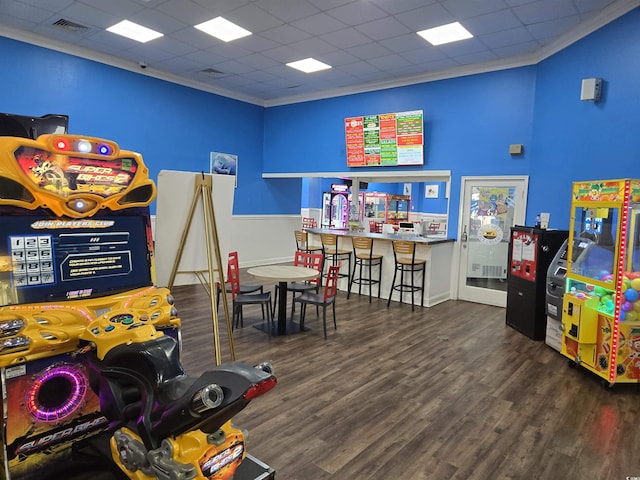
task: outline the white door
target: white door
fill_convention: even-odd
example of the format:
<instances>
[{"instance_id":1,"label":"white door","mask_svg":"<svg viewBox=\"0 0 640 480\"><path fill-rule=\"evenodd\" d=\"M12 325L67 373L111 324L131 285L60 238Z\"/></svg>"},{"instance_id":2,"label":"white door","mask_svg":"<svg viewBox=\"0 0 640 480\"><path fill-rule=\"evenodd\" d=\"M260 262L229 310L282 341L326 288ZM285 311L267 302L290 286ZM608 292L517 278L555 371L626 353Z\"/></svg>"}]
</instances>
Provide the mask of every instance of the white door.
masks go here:
<instances>
[{"instance_id":1,"label":"white door","mask_svg":"<svg viewBox=\"0 0 640 480\"><path fill-rule=\"evenodd\" d=\"M515 225L524 225L526 208L528 177L462 177L461 194L461 211L458 236L460 244L458 290L458 299L505 307L507 293L508 249L510 237L510 228Z\"/></svg>"}]
</instances>

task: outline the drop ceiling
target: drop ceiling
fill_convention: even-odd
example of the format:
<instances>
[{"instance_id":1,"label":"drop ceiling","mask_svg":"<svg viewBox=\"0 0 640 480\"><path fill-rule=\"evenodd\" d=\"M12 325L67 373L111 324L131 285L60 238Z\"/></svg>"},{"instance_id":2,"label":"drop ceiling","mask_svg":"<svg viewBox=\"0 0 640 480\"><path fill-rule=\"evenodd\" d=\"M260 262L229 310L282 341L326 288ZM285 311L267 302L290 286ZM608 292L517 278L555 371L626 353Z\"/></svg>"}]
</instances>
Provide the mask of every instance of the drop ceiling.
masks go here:
<instances>
[{"instance_id":1,"label":"drop ceiling","mask_svg":"<svg viewBox=\"0 0 640 480\"><path fill-rule=\"evenodd\" d=\"M348 94L536 63L640 5L639 0L82 0L0 0L0 35L76 55L192 87L264 106L270 106ZM226 43L204 34L193 26L220 15L250 31L252 35ZM415 32L457 21L473 34L473 38L435 47L426 42ZM165 34L161 38L142 44L109 32L105 28L126 19ZM286 63L311 57L331 65L330 69L308 75L288 67Z\"/></svg>"}]
</instances>

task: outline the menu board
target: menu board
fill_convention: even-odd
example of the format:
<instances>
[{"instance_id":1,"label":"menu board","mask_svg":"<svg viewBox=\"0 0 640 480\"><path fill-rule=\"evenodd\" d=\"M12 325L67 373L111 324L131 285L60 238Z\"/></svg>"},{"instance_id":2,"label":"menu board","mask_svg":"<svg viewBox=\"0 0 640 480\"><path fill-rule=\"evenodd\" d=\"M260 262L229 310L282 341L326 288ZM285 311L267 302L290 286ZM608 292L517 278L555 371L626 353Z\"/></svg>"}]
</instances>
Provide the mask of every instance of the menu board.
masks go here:
<instances>
[{"instance_id":1,"label":"menu board","mask_svg":"<svg viewBox=\"0 0 640 480\"><path fill-rule=\"evenodd\" d=\"M370 166L400 166L423 165L424 161L423 152L423 110L415 110L403 112L345 118L345 127L347 167Z\"/></svg>"}]
</instances>

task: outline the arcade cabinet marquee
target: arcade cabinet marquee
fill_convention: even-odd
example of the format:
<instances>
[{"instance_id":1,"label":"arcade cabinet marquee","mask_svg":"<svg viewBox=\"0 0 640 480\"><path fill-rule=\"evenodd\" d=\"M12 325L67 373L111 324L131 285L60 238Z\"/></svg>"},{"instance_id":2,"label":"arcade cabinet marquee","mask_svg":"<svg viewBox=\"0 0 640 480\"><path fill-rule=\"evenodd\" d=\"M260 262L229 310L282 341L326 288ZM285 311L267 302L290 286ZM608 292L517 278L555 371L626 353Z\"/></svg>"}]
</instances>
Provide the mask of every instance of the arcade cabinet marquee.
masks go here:
<instances>
[{"instance_id":1,"label":"arcade cabinet marquee","mask_svg":"<svg viewBox=\"0 0 640 480\"><path fill-rule=\"evenodd\" d=\"M148 206L155 197L155 188L140 154L123 150L113 141L63 133L57 128L36 138L0 137L0 376L3 392L0 464L5 479L41 477L45 470L72 457L73 450L95 439L105 439L114 466L131 479L176 478L229 479L246 456L243 432L231 425L231 417L256 397L272 388L276 382L269 365L254 367L235 362L220 365L196 378L189 377L180 366L180 321L168 288L155 287L153 247Z\"/></svg>"}]
</instances>

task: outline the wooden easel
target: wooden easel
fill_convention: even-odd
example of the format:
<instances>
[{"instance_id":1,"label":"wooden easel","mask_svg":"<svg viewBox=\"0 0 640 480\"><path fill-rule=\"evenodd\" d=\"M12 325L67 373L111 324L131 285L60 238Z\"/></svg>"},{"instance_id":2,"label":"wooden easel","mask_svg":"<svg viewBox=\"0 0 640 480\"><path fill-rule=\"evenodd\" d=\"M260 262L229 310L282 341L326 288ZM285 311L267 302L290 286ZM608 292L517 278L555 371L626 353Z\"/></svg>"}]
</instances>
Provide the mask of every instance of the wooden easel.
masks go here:
<instances>
[{"instance_id":1,"label":"wooden easel","mask_svg":"<svg viewBox=\"0 0 640 480\"><path fill-rule=\"evenodd\" d=\"M236 361L232 333L231 318L229 314L229 307L225 290L225 282L224 275L221 269L222 262L212 197L212 176L203 174L195 177L194 193L186 224L180 241L177 254L168 283L168 288L172 289L177 273L188 273L195 274L210 297L211 304L216 366L221 364L220 337L216 299L216 293L213 287L215 285L214 272L218 274L217 279L221 289L227 329L230 355L232 361ZM177 272L179 266L197 205L199 200L202 200L204 227L205 225L205 238L207 254L208 270L186 271ZM215 254L217 268L212 264L213 254Z\"/></svg>"}]
</instances>

